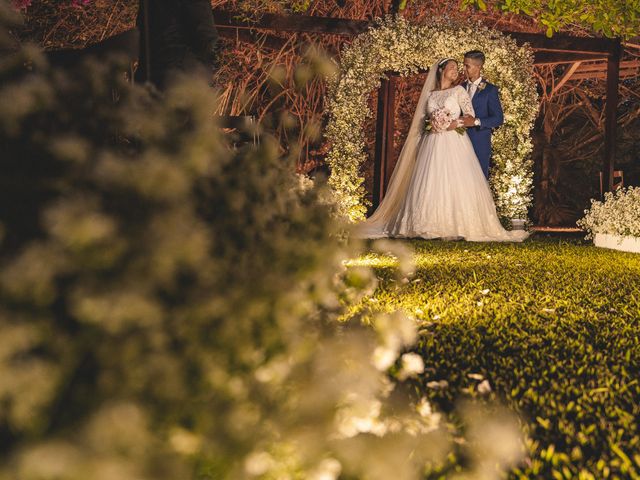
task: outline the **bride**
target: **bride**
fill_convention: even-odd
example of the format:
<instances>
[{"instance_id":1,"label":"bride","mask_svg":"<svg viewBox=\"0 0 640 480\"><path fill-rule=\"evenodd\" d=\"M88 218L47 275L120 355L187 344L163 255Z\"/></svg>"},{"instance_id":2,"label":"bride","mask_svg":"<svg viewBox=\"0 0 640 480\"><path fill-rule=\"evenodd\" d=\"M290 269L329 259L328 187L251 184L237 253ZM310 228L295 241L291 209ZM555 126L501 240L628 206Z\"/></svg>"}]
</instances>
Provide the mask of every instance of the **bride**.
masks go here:
<instances>
[{"instance_id":1,"label":"bride","mask_svg":"<svg viewBox=\"0 0 640 480\"><path fill-rule=\"evenodd\" d=\"M390 181L389 188L382 202L370 218L358 225L355 235L366 238L399 237L452 240L459 239L470 241L504 241L521 242L529 235L524 231L507 231L500 224L489 185L484 175L469 138L462 126L461 113L467 116L475 116L469 95L463 87L453 85L458 76L458 66L456 60L445 58L432 65L422 90L407 138Z\"/></svg>"}]
</instances>

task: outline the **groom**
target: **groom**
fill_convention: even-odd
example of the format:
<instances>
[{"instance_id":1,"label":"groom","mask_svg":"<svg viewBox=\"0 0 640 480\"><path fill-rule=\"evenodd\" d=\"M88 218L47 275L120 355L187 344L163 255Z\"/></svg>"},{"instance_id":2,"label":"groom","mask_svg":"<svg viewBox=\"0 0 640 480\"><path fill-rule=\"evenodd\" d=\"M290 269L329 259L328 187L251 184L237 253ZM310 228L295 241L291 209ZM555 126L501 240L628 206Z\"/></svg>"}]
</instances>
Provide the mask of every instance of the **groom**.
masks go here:
<instances>
[{"instance_id":1,"label":"groom","mask_svg":"<svg viewBox=\"0 0 640 480\"><path fill-rule=\"evenodd\" d=\"M491 141L492 129L501 126L504 120L502 107L498 95L498 88L484 79L481 75L483 65L485 61L485 54L477 49L465 53L463 64L467 80L461 84L467 91L472 100L472 104L476 117L467 116L463 117L464 126L469 127L467 131L486 178L488 179L491 154Z\"/></svg>"}]
</instances>

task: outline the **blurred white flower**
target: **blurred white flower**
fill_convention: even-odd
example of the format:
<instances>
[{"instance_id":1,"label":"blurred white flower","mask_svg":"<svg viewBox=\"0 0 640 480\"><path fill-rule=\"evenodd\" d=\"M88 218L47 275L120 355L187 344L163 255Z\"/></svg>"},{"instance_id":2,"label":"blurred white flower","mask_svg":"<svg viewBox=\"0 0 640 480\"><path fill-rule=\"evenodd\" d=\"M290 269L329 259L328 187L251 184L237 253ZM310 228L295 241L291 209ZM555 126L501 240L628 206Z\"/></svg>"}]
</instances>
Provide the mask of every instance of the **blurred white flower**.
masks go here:
<instances>
[{"instance_id":1,"label":"blurred white flower","mask_svg":"<svg viewBox=\"0 0 640 480\"><path fill-rule=\"evenodd\" d=\"M21 474L21 478L63 478L81 462L83 454L78 449L69 444L61 442L49 442L44 444L34 446L29 449L21 456L19 469Z\"/></svg>"},{"instance_id":2,"label":"blurred white flower","mask_svg":"<svg viewBox=\"0 0 640 480\"><path fill-rule=\"evenodd\" d=\"M393 365L397 358L397 350L388 347L382 346L378 346L374 351L372 360L375 367L380 371L386 371Z\"/></svg>"},{"instance_id":3,"label":"blurred white flower","mask_svg":"<svg viewBox=\"0 0 640 480\"><path fill-rule=\"evenodd\" d=\"M300 191L304 192L313 188L314 186L314 180L308 176L304 174L297 174L298 183L298 187Z\"/></svg>"},{"instance_id":4,"label":"blurred white flower","mask_svg":"<svg viewBox=\"0 0 640 480\"><path fill-rule=\"evenodd\" d=\"M421 356L417 354L413 353L407 353L402 355L401 360L401 368L398 374L398 378L401 380L405 380L407 378L415 376L424 372L424 362Z\"/></svg>"},{"instance_id":5,"label":"blurred white flower","mask_svg":"<svg viewBox=\"0 0 640 480\"><path fill-rule=\"evenodd\" d=\"M341 473L342 467L339 461L333 458L328 458L321 461L317 468L311 472L309 476L309 480L336 480Z\"/></svg>"},{"instance_id":6,"label":"blurred white flower","mask_svg":"<svg viewBox=\"0 0 640 480\"><path fill-rule=\"evenodd\" d=\"M472 470L469 474L469 478L496 480L503 477L503 471L517 464L524 457L524 448L522 435L519 430L517 418L511 413L503 409L491 412L478 406L467 405L462 407L461 411L464 422L467 426L467 437L469 453L472 460Z\"/></svg>"},{"instance_id":7,"label":"blurred white flower","mask_svg":"<svg viewBox=\"0 0 640 480\"><path fill-rule=\"evenodd\" d=\"M400 312L395 312L392 314L385 314L377 316L374 321L374 327L380 338L381 344L398 353L401 348L413 345L417 338L417 326L415 320Z\"/></svg>"},{"instance_id":8,"label":"blurred white flower","mask_svg":"<svg viewBox=\"0 0 640 480\"><path fill-rule=\"evenodd\" d=\"M486 394L491 393L492 389L488 380L484 379L478 386L477 389L480 394Z\"/></svg>"},{"instance_id":9,"label":"blurred white flower","mask_svg":"<svg viewBox=\"0 0 640 480\"><path fill-rule=\"evenodd\" d=\"M175 451L184 455L192 455L198 452L202 443L202 438L199 436L183 428L176 427L171 431L169 440L171 445Z\"/></svg>"},{"instance_id":10,"label":"blurred white flower","mask_svg":"<svg viewBox=\"0 0 640 480\"><path fill-rule=\"evenodd\" d=\"M379 400L354 397L352 403L344 407L339 410L336 418L339 432L344 438L350 438L360 433L371 433L382 437L386 432L386 427L379 417L381 412L382 404Z\"/></svg>"},{"instance_id":11,"label":"blurred white flower","mask_svg":"<svg viewBox=\"0 0 640 480\"><path fill-rule=\"evenodd\" d=\"M427 399L423 397L420 401L417 406L417 410L419 414L423 417L428 417L432 415L433 411L430 403Z\"/></svg>"},{"instance_id":12,"label":"blurred white flower","mask_svg":"<svg viewBox=\"0 0 640 480\"><path fill-rule=\"evenodd\" d=\"M374 250L387 255L397 258L399 269L399 275L405 277L414 273L415 267L414 254L412 249L403 243L386 239L378 240L372 245ZM403 278L403 282L405 279L408 283L408 279Z\"/></svg>"},{"instance_id":13,"label":"blurred white flower","mask_svg":"<svg viewBox=\"0 0 640 480\"><path fill-rule=\"evenodd\" d=\"M426 384L427 387L433 389L443 389L447 388L449 384L446 380L440 380L438 381L431 381Z\"/></svg>"},{"instance_id":14,"label":"blurred white flower","mask_svg":"<svg viewBox=\"0 0 640 480\"><path fill-rule=\"evenodd\" d=\"M291 365L287 358L278 358L269 362L269 363L258 368L255 372L256 379L263 383L274 382L282 382L288 375L291 369Z\"/></svg>"},{"instance_id":15,"label":"blurred white flower","mask_svg":"<svg viewBox=\"0 0 640 480\"><path fill-rule=\"evenodd\" d=\"M246 458L245 463L245 471L251 476L257 476L265 474L266 472L274 466L275 462L271 455L266 452L262 451L260 452L253 452Z\"/></svg>"}]
</instances>

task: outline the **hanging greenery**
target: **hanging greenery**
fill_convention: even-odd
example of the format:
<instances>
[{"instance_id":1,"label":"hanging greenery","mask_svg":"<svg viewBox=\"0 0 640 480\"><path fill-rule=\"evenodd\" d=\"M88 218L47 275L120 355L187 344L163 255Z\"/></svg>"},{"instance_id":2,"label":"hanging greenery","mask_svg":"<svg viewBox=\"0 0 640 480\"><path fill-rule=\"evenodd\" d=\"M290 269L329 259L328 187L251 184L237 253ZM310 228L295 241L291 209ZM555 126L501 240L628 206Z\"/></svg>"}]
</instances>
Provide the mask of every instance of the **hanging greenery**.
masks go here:
<instances>
[{"instance_id":1,"label":"hanging greenery","mask_svg":"<svg viewBox=\"0 0 640 480\"><path fill-rule=\"evenodd\" d=\"M444 57L457 58L461 64L465 52L474 49L483 50L487 57L484 67L484 76L499 87L506 122L494 132L492 141L493 151L491 182L499 215L508 218L525 218L532 199L531 190L533 177L531 156L532 148L530 132L538 110L536 87L533 75L533 52L526 46L520 47L510 38L497 31L472 22L458 22L438 17L424 25L411 25L402 17L389 16L378 21L376 26L358 36L350 46L343 51L339 72L332 78L329 88L329 121L326 131L327 138L332 144L326 160L331 168L330 184L334 190L341 212L353 221L364 219L366 211L364 180L359 170L368 157L365 151L365 135L362 129L365 119L373 115L367 105L367 99L373 89L378 88L387 71L394 71L404 76L414 74Z\"/></svg>"},{"instance_id":2,"label":"hanging greenery","mask_svg":"<svg viewBox=\"0 0 640 480\"><path fill-rule=\"evenodd\" d=\"M535 19L546 31L547 36L550 37L564 28L577 26L588 29L608 37L621 37L629 40L640 33L640 5L637 1L617 0L584 1L562 0L551 2L540 0L463 0L462 9L472 5L484 11L489 6L504 12L527 15Z\"/></svg>"}]
</instances>

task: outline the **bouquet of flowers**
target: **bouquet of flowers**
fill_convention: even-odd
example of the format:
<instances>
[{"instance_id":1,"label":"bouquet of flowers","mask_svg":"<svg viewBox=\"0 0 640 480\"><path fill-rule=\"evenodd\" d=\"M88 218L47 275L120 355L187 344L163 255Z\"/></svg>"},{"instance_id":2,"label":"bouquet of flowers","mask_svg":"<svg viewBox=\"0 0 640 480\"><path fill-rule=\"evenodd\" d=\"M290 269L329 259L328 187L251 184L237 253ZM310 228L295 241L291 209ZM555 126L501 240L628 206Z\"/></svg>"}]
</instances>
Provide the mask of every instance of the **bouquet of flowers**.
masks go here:
<instances>
[{"instance_id":1,"label":"bouquet of flowers","mask_svg":"<svg viewBox=\"0 0 640 480\"><path fill-rule=\"evenodd\" d=\"M443 108L435 110L427 119L425 126L425 133L438 133L446 131L451 122L457 119L447 110ZM465 127L458 126L454 130L461 135L465 133Z\"/></svg>"}]
</instances>

